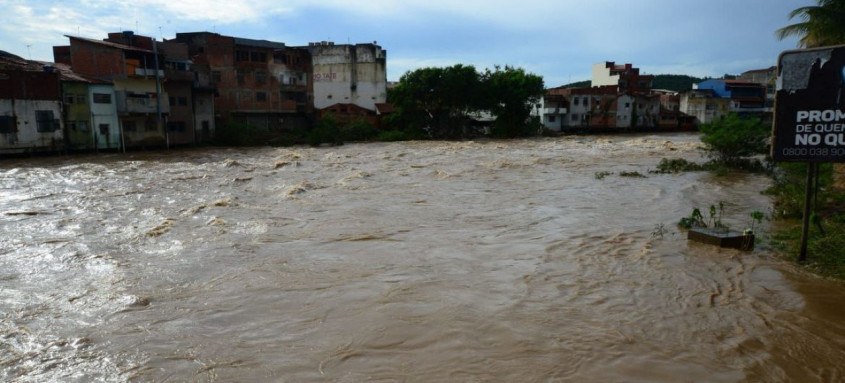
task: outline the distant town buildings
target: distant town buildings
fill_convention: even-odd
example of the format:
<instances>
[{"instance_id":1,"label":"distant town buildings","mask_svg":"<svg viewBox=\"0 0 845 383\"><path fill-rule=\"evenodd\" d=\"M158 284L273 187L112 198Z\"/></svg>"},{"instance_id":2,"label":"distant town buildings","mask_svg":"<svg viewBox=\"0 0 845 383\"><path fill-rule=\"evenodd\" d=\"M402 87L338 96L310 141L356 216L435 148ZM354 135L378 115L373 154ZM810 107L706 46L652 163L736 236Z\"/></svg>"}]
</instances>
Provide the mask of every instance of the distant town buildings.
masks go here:
<instances>
[{"instance_id":1,"label":"distant town buildings","mask_svg":"<svg viewBox=\"0 0 845 383\"><path fill-rule=\"evenodd\" d=\"M174 39L161 41L126 31L108 34L103 40L68 35L69 45L54 47L54 63L31 61L0 51L0 153L72 150L118 150L127 148L201 144L210 141L219 127L250 125L270 134L290 129L309 128L319 116L331 113L341 120L364 119L374 124L393 108L387 104L386 51L375 43L357 44L311 43L306 46L292 47L280 42L232 37L209 32L178 33Z\"/></svg>"},{"instance_id":2,"label":"distant town buildings","mask_svg":"<svg viewBox=\"0 0 845 383\"><path fill-rule=\"evenodd\" d=\"M610 61L592 65L591 87L561 87L547 89L543 98L533 109L533 115L539 118L545 128L553 131L622 130L677 130L692 129L698 124L709 123L731 112L768 119L771 115L774 90L774 68L749 71L742 74L739 79L709 79L694 85L693 89L680 93L668 90L652 88L654 76L641 74L639 69L630 64L621 65Z\"/></svg>"}]
</instances>

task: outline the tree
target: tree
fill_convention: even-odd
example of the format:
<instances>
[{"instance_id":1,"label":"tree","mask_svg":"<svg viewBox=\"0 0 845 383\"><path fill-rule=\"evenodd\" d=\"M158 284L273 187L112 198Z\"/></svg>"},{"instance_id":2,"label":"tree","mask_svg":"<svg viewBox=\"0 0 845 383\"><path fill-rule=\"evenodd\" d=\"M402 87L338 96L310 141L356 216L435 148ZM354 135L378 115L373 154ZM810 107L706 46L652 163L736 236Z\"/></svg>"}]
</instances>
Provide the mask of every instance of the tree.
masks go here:
<instances>
[{"instance_id":1,"label":"tree","mask_svg":"<svg viewBox=\"0 0 845 383\"><path fill-rule=\"evenodd\" d=\"M389 94L389 98L397 109L397 113L405 125L414 130L427 129L433 137L456 137L461 134L466 114L470 111L478 109L479 104L478 100L480 83L479 75L474 67L459 64L450 67L440 68L424 68L409 72L401 77L399 83Z\"/></svg>"},{"instance_id":2,"label":"tree","mask_svg":"<svg viewBox=\"0 0 845 383\"><path fill-rule=\"evenodd\" d=\"M538 126L529 123L531 106L537 102L542 95L544 90L542 77L526 72L522 69L507 66L503 69L497 66L494 71L488 69L482 74L477 72L474 67L459 64L450 67L440 68L424 68L409 72L402 76L398 85L389 92L388 99L395 105L397 113L393 124L405 126L405 132L427 131L432 138L454 138L463 137L467 132L470 112L488 111L496 116L496 135L507 137L525 136L539 132Z\"/></svg>"},{"instance_id":3,"label":"tree","mask_svg":"<svg viewBox=\"0 0 845 383\"><path fill-rule=\"evenodd\" d=\"M805 48L834 45L845 44L845 0L816 0L818 5L801 7L791 11L788 18L801 20L800 22L786 26L777 30L775 35L780 39L794 36L799 38L799 46Z\"/></svg>"},{"instance_id":4,"label":"tree","mask_svg":"<svg viewBox=\"0 0 845 383\"><path fill-rule=\"evenodd\" d=\"M703 124L699 128L703 135L701 139L706 145L716 163L730 166L739 164L742 158L767 153L770 130L757 118L744 118L732 112L722 118L707 124Z\"/></svg>"},{"instance_id":5,"label":"tree","mask_svg":"<svg viewBox=\"0 0 845 383\"><path fill-rule=\"evenodd\" d=\"M529 123L532 105L538 102L544 91L544 83L542 77L527 72L523 69L507 66L503 69L497 66L494 71L487 69L482 78L484 93L487 97L484 101L486 108L496 116L494 135L505 137L519 137L538 133L530 130L533 125Z\"/></svg>"}]
</instances>

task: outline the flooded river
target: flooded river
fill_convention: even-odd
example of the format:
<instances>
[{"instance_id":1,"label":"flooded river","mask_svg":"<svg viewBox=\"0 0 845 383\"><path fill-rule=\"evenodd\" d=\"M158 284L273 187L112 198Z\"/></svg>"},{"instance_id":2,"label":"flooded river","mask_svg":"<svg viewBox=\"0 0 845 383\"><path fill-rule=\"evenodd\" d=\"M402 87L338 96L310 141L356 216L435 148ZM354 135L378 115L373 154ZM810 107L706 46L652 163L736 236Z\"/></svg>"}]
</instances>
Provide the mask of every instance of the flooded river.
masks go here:
<instances>
[{"instance_id":1,"label":"flooded river","mask_svg":"<svg viewBox=\"0 0 845 383\"><path fill-rule=\"evenodd\" d=\"M8 160L0 161L0 381L24 382L213 381L301 382L420 381L477 382L613 381L640 382L845 381L845 285L817 277L778 259L765 240L751 253L689 243L674 224L694 208L725 202L724 220L738 230L748 224L751 210L770 211L771 201L759 193L769 184L766 177L749 175L718 177L704 172L673 175L647 174L664 157L700 158L698 135L659 135L551 138L510 141L377 143L318 148L211 149ZM659 223L669 230L662 238L652 236ZM648 177L622 177L619 173L636 171Z\"/></svg>"}]
</instances>

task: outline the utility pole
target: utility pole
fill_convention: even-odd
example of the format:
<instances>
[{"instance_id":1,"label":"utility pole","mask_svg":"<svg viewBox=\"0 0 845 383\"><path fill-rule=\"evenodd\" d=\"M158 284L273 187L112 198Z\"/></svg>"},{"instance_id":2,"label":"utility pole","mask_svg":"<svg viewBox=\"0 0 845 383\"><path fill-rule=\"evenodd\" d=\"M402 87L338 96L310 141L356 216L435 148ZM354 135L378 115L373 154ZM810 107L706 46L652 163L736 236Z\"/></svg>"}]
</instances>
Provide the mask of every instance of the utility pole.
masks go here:
<instances>
[{"instance_id":1,"label":"utility pole","mask_svg":"<svg viewBox=\"0 0 845 383\"><path fill-rule=\"evenodd\" d=\"M169 135L168 131L166 127L163 123L161 105L161 77L159 71L159 58L156 39L153 39L154 61L155 68L154 69L155 73L156 87L156 103L157 123L158 129L164 129L164 131L166 142L166 147L169 151Z\"/></svg>"}]
</instances>

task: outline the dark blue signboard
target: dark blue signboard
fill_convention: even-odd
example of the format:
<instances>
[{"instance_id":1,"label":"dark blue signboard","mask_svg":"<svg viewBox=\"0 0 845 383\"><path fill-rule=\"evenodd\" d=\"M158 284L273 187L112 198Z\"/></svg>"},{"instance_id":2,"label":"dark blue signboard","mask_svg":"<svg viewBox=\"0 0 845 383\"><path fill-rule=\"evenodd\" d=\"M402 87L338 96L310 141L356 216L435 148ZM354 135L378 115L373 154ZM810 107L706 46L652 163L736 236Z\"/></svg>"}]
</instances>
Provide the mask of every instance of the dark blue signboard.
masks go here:
<instances>
[{"instance_id":1,"label":"dark blue signboard","mask_svg":"<svg viewBox=\"0 0 845 383\"><path fill-rule=\"evenodd\" d=\"M772 158L777 161L824 162L845 162L845 46L797 50L783 52L779 58L772 147Z\"/></svg>"}]
</instances>

